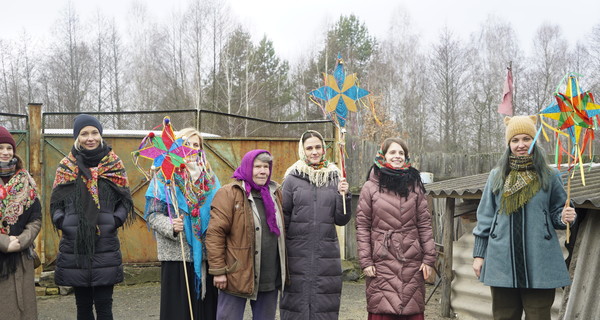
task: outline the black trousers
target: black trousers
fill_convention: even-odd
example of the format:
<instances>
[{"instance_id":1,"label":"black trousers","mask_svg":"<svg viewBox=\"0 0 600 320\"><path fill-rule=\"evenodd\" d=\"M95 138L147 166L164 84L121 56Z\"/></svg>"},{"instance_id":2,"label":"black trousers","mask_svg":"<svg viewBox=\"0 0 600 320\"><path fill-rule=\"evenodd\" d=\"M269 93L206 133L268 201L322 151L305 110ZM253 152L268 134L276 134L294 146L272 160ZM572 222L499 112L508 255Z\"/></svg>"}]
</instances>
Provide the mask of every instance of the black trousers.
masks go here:
<instances>
[{"instance_id":1,"label":"black trousers","mask_svg":"<svg viewBox=\"0 0 600 320\"><path fill-rule=\"evenodd\" d=\"M192 311L195 319L208 320L214 320L216 317L218 290L213 283L213 276L207 274L206 285L206 292L204 300L195 294L195 279L193 265L190 263L186 263L188 275L188 279L186 280L182 261L163 261L161 264L161 287L160 320L190 319L189 310L188 298L186 286L186 282L189 286L191 295L192 307Z\"/></svg>"},{"instance_id":2,"label":"black trousers","mask_svg":"<svg viewBox=\"0 0 600 320\"><path fill-rule=\"evenodd\" d=\"M535 289L513 288L490 287L492 296L492 307L493 315L495 320L521 320L523 311L525 310L526 320L551 320L551 308L555 298L555 289Z\"/></svg>"},{"instance_id":3,"label":"black trousers","mask_svg":"<svg viewBox=\"0 0 600 320\"><path fill-rule=\"evenodd\" d=\"M93 320L95 319L93 311L95 305L97 320L113 320L112 307L113 298L112 298L114 285L109 286L83 287L74 287L74 291L77 309L77 320Z\"/></svg>"}]
</instances>

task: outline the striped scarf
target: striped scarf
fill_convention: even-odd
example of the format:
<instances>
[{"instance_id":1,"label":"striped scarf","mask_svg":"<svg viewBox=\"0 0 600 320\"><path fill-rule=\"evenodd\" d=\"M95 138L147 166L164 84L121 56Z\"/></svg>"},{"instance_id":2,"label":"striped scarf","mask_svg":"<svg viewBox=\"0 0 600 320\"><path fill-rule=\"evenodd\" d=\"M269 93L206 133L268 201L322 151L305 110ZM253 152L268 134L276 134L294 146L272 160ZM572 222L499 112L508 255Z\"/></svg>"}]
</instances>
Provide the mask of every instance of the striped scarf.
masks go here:
<instances>
[{"instance_id":1,"label":"striped scarf","mask_svg":"<svg viewBox=\"0 0 600 320\"><path fill-rule=\"evenodd\" d=\"M509 164L511 170L506 178L504 185L501 202L501 211L509 215L515 212L522 207L538 192L542 185L534 168L532 155L524 156L519 156L509 155Z\"/></svg>"},{"instance_id":2,"label":"striped scarf","mask_svg":"<svg viewBox=\"0 0 600 320\"><path fill-rule=\"evenodd\" d=\"M0 161L0 177L10 177L15 174L16 170L17 158L15 157L10 160L6 162Z\"/></svg>"}]
</instances>

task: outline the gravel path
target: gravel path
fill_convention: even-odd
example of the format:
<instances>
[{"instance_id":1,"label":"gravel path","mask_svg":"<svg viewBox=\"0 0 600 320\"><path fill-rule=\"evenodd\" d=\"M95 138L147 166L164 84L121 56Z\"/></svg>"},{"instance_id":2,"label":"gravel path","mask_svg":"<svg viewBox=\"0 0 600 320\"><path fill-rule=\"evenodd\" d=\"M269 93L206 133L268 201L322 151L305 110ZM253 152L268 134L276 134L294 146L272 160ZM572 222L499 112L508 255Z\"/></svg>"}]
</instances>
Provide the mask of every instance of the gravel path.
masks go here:
<instances>
[{"instance_id":1,"label":"gravel path","mask_svg":"<svg viewBox=\"0 0 600 320\"><path fill-rule=\"evenodd\" d=\"M115 319L159 319L160 286L157 282L139 285L127 286L122 285L115 287L113 311ZM367 318L366 305L364 290L364 282L345 282L343 288L340 319L345 320L362 320ZM38 297L38 312L40 320L68 320L75 319L76 311L74 294L64 296L48 296ZM426 309L426 319L432 320L447 319L439 316L439 292L437 290ZM251 314L248 305L245 319L251 319ZM428 292L434 286L427 286Z\"/></svg>"}]
</instances>

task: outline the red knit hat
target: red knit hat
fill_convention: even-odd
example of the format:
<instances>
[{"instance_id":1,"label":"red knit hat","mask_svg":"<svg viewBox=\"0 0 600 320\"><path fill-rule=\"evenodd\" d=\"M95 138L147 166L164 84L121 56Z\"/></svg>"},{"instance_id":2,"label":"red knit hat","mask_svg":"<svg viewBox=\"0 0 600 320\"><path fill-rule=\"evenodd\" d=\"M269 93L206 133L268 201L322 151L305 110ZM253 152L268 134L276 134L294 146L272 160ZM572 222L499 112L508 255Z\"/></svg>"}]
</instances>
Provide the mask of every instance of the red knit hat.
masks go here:
<instances>
[{"instance_id":1,"label":"red knit hat","mask_svg":"<svg viewBox=\"0 0 600 320\"><path fill-rule=\"evenodd\" d=\"M14 139L10 133L5 127L1 126L0 127L0 144L5 143L6 143L10 144L13 148L13 150L16 150L16 144Z\"/></svg>"}]
</instances>

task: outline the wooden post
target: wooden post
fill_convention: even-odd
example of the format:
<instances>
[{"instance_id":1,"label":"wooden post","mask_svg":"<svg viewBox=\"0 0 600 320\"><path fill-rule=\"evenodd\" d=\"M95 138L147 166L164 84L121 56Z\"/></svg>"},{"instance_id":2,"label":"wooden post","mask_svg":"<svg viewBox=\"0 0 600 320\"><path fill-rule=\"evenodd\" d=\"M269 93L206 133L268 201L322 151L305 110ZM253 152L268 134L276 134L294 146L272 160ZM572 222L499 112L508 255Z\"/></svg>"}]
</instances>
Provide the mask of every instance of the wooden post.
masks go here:
<instances>
[{"instance_id":1,"label":"wooden post","mask_svg":"<svg viewBox=\"0 0 600 320\"><path fill-rule=\"evenodd\" d=\"M443 251L443 268L441 274L442 278L442 282L441 286L442 290L441 305L441 315L445 317L451 317L451 307L450 303L451 297L451 284L453 277L452 265L453 249L454 219L455 199L448 197L446 200L445 210L443 220L443 235L442 239Z\"/></svg>"},{"instance_id":2,"label":"wooden post","mask_svg":"<svg viewBox=\"0 0 600 320\"><path fill-rule=\"evenodd\" d=\"M42 204L42 209L44 206L44 196L42 192L44 190L42 182L42 164L43 162L41 153L42 133L42 103L28 103L28 120L29 142L29 172L34 179L37 185L38 195ZM42 267L36 269L35 272L36 277L40 276L43 269L43 263L45 262L44 245L44 228L41 229L35 241L36 251L42 263Z\"/></svg>"},{"instance_id":3,"label":"wooden post","mask_svg":"<svg viewBox=\"0 0 600 320\"><path fill-rule=\"evenodd\" d=\"M339 142L341 141L340 139L342 138L340 130L334 129L334 141L333 148L334 152L333 157L334 155L334 160L338 165L341 169L342 160L340 156L341 154ZM336 226L336 228L340 249L340 258L345 261L345 247L346 249L345 240L345 226ZM345 206L345 195L343 195L344 199L342 201ZM345 209L344 212L345 214Z\"/></svg>"},{"instance_id":4,"label":"wooden post","mask_svg":"<svg viewBox=\"0 0 600 320\"><path fill-rule=\"evenodd\" d=\"M199 104L196 111L196 113L195 126L197 131L201 132L201 109Z\"/></svg>"}]
</instances>

